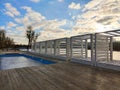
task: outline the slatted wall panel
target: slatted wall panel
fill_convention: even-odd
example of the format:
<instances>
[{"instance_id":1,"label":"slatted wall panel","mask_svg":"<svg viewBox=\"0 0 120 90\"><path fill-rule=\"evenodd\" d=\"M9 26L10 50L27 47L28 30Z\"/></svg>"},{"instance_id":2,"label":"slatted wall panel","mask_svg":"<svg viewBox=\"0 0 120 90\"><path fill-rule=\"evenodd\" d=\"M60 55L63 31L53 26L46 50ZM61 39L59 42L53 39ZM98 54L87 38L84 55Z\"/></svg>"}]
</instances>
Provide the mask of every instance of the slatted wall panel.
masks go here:
<instances>
[{"instance_id":1,"label":"slatted wall panel","mask_svg":"<svg viewBox=\"0 0 120 90\"><path fill-rule=\"evenodd\" d=\"M76 59L82 58L87 59L88 57L88 39L90 43L91 37L91 35L85 35L83 36L76 36L71 38L71 57L74 58L78 58Z\"/></svg>"},{"instance_id":2,"label":"slatted wall panel","mask_svg":"<svg viewBox=\"0 0 120 90\"><path fill-rule=\"evenodd\" d=\"M55 55L61 56L65 56L66 58L66 53L67 43L66 38L62 38L64 39L59 39L55 41L56 43L56 54Z\"/></svg>"},{"instance_id":3,"label":"slatted wall panel","mask_svg":"<svg viewBox=\"0 0 120 90\"><path fill-rule=\"evenodd\" d=\"M40 54L45 54L46 49L45 48L45 44L46 46L45 42L40 42Z\"/></svg>"},{"instance_id":4,"label":"slatted wall panel","mask_svg":"<svg viewBox=\"0 0 120 90\"><path fill-rule=\"evenodd\" d=\"M38 43L34 43L36 44L35 47L35 52L38 53L39 53L40 47L39 46L39 42L36 42Z\"/></svg>"},{"instance_id":5,"label":"slatted wall panel","mask_svg":"<svg viewBox=\"0 0 120 90\"><path fill-rule=\"evenodd\" d=\"M46 44L47 51L46 54L49 55L54 55L54 40L50 40L52 41L47 41Z\"/></svg>"},{"instance_id":6,"label":"slatted wall panel","mask_svg":"<svg viewBox=\"0 0 120 90\"><path fill-rule=\"evenodd\" d=\"M111 55L110 48L110 37L102 35L96 34L96 60L97 62L104 61L109 61L110 59L110 55L111 57L110 53Z\"/></svg>"}]
</instances>

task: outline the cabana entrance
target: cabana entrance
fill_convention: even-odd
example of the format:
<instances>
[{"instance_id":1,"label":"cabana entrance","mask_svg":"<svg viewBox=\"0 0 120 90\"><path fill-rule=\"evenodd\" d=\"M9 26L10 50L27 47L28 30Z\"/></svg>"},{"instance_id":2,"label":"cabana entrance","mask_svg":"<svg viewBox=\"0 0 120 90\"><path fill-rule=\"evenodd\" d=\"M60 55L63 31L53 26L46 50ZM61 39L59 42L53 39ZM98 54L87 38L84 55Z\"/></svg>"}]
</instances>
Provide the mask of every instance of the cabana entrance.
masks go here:
<instances>
[{"instance_id":1,"label":"cabana entrance","mask_svg":"<svg viewBox=\"0 0 120 90\"><path fill-rule=\"evenodd\" d=\"M95 40L96 38L95 43L95 55L96 65L99 66L111 68L117 68L117 66L120 66L120 60L114 60L113 56L114 58L113 51L113 38L115 37L119 37L120 35L120 30L113 30L115 31L110 31L98 33L95 34Z\"/></svg>"}]
</instances>

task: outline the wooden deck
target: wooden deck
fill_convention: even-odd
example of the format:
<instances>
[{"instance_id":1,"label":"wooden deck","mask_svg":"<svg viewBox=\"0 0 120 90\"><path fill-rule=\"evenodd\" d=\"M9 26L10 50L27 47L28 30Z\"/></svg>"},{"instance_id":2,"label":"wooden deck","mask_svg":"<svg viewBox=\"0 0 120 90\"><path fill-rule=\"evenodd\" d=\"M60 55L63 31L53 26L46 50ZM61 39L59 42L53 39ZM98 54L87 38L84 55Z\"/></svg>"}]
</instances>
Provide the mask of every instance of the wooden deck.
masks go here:
<instances>
[{"instance_id":1,"label":"wooden deck","mask_svg":"<svg viewBox=\"0 0 120 90\"><path fill-rule=\"evenodd\" d=\"M71 63L67 62L68 63L63 62L65 63L59 63L52 65L45 65L32 67L20 68L8 70L2 71L0 71L0 90L120 90L120 72L107 70L98 69L96 68L75 63Z\"/></svg>"}]
</instances>

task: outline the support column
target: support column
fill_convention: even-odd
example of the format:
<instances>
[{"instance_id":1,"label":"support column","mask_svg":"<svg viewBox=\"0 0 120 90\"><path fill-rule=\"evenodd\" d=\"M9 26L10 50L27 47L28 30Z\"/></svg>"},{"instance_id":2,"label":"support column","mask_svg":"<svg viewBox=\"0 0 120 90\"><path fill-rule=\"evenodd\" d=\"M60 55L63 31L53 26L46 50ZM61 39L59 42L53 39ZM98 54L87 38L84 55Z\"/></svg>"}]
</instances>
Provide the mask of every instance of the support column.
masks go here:
<instances>
[{"instance_id":1,"label":"support column","mask_svg":"<svg viewBox=\"0 0 120 90\"><path fill-rule=\"evenodd\" d=\"M87 39L85 39L85 58L88 58L88 46Z\"/></svg>"},{"instance_id":2,"label":"support column","mask_svg":"<svg viewBox=\"0 0 120 90\"><path fill-rule=\"evenodd\" d=\"M45 41L45 47L44 45L45 49L45 55L47 55L47 41Z\"/></svg>"},{"instance_id":3,"label":"support column","mask_svg":"<svg viewBox=\"0 0 120 90\"><path fill-rule=\"evenodd\" d=\"M34 43L32 43L31 46L31 51L35 50L34 49L33 47Z\"/></svg>"},{"instance_id":4,"label":"support column","mask_svg":"<svg viewBox=\"0 0 120 90\"><path fill-rule=\"evenodd\" d=\"M41 43L39 41L39 54L41 54Z\"/></svg>"},{"instance_id":5,"label":"support column","mask_svg":"<svg viewBox=\"0 0 120 90\"><path fill-rule=\"evenodd\" d=\"M54 41L54 56L56 56L57 51L56 50L57 48L57 44L55 43L57 43L55 39Z\"/></svg>"},{"instance_id":6,"label":"support column","mask_svg":"<svg viewBox=\"0 0 120 90\"><path fill-rule=\"evenodd\" d=\"M73 41L72 43L73 39L71 36L70 41L70 60L73 56Z\"/></svg>"},{"instance_id":7,"label":"support column","mask_svg":"<svg viewBox=\"0 0 120 90\"><path fill-rule=\"evenodd\" d=\"M110 61L114 60L113 59L113 37L110 37Z\"/></svg>"},{"instance_id":8,"label":"support column","mask_svg":"<svg viewBox=\"0 0 120 90\"><path fill-rule=\"evenodd\" d=\"M93 39L94 41L93 34L90 35L90 41L91 39L90 43L91 51L91 61L94 66L95 61L94 54L93 49L94 51L94 46Z\"/></svg>"},{"instance_id":9,"label":"support column","mask_svg":"<svg viewBox=\"0 0 120 90\"><path fill-rule=\"evenodd\" d=\"M109 52L109 46L108 42L109 37L106 37L106 46L108 46L106 49L108 49L106 51L107 57L107 61L109 61L109 54L108 56Z\"/></svg>"},{"instance_id":10,"label":"support column","mask_svg":"<svg viewBox=\"0 0 120 90\"><path fill-rule=\"evenodd\" d=\"M66 58L68 62L70 59L70 39L68 38L66 38Z\"/></svg>"},{"instance_id":11,"label":"support column","mask_svg":"<svg viewBox=\"0 0 120 90\"><path fill-rule=\"evenodd\" d=\"M81 38L81 56L83 59L83 40Z\"/></svg>"},{"instance_id":12,"label":"support column","mask_svg":"<svg viewBox=\"0 0 120 90\"><path fill-rule=\"evenodd\" d=\"M56 55L59 55L60 53L60 40L56 40Z\"/></svg>"},{"instance_id":13,"label":"support column","mask_svg":"<svg viewBox=\"0 0 120 90\"><path fill-rule=\"evenodd\" d=\"M94 43L95 47L94 45L94 60L93 58L94 61L93 62L94 66L97 66L97 44L96 46L97 40L97 34L95 34L94 39L95 40Z\"/></svg>"},{"instance_id":14,"label":"support column","mask_svg":"<svg viewBox=\"0 0 120 90\"><path fill-rule=\"evenodd\" d=\"M37 46L36 41L34 44L34 51L37 52L36 50Z\"/></svg>"}]
</instances>

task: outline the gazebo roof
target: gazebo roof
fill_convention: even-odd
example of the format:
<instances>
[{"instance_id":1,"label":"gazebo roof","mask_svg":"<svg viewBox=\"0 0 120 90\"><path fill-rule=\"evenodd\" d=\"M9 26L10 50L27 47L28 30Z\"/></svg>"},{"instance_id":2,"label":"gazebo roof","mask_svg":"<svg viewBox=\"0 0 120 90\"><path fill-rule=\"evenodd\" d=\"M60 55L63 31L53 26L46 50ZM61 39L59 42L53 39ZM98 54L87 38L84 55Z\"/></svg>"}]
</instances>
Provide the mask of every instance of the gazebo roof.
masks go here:
<instances>
[{"instance_id":1,"label":"gazebo roof","mask_svg":"<svg viewBox=\"0 0 120 90\"><path fill-rule=\"evenodd\" d=\"M95 34L97 34L104 35L113 37L120 36L120 29L116 30L107 31L98 33Z\"/></svg>"}]
</instances>

